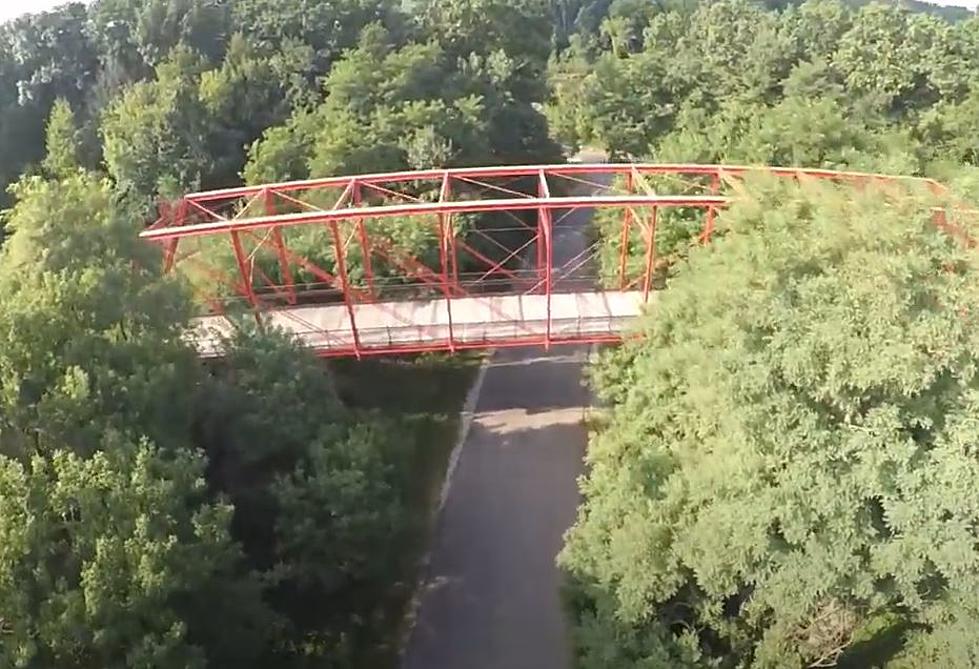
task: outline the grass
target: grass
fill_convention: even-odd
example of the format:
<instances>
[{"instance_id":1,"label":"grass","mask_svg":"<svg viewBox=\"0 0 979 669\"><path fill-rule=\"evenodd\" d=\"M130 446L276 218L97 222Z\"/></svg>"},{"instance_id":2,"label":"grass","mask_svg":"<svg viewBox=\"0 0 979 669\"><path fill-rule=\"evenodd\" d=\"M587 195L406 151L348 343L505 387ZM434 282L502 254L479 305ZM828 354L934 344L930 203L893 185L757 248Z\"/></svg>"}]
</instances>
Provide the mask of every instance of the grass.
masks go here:
<instances>
[{"instance_id":1,"label":"grass","mask_svg":"<svg viewBox=\"0 0 979 669\"><path fill-rule=\"evenodd\" d=\"M451 452L457 437L461 411L482 359L478 354L412 356L408 358L381 358L358 361L345 359L332 362L331 366L339 396L350 407L379 413L384 419L394 421L398 431L392 456L408 517L408 527L387 581L372 614L354 644L357 667L396 668L401 640L406 630L408 609L418 584L422 560L432 540L436 507Z\"/></svg>"}]
</instances>

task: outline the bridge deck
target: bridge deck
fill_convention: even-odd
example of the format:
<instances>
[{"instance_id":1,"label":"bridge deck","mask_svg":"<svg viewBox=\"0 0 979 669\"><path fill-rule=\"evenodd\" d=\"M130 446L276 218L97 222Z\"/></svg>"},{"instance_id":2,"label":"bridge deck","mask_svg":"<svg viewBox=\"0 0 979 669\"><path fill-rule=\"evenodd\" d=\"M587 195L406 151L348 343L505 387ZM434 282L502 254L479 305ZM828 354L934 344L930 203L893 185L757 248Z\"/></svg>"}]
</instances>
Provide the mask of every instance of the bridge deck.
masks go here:
<instances>
[{"instance_id":1,"label":"bridge deck","mask_svg":"<svg viewBox=\"0 0 979 669\"><path fill-rule=\"evenodd\" d=\"M599 342L617 340L624 329L641 311L642 293L638 291L623 292L584 292L550 295L550 322L547 295L504 295L359 304L352 306L354 328L346 304L311 305L276 309L262 314L264 320L293 334L305 345L324 355L368 354L531 344ZM231 332L233 324L225 316L205 316L196 320L191 337L203 357L221 356L222 338Z\"/></svg>"}]
</instances>

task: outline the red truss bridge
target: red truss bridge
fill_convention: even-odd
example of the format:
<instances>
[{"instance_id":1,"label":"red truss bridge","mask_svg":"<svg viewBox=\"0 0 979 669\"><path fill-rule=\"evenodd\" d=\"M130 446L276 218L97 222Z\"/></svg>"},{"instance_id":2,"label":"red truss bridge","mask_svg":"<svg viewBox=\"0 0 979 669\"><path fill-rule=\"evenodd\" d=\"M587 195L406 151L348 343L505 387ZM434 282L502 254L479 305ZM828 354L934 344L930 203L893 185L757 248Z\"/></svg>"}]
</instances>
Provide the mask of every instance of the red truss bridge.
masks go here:
<instances>
[{"instance_id":1,"label":"red truss bridge","mask_svg":"<svg viewBox=\"0 0 979 669\"><path fill-rule=\"evenodd\" d=\"M930 180L825 170L708 165L617 164L602 163L441 169L328 178L195 193L161 207L161 216L141 236L162 246L166 271L184 275L205 311L196 320L191 334L202 356L220 356L224 338L239 318L250 316L290 332L323 356L358 356L510 346L616 342L652 299L665 258L659 257L658 222L680 221L694 243L707 243L712 236L716 214L736 197L734 184L747 173L762 170L789 179L825 179L856 184L871 182L917 182L934 191L942 187Z\"/></svg>"}]
</instances>

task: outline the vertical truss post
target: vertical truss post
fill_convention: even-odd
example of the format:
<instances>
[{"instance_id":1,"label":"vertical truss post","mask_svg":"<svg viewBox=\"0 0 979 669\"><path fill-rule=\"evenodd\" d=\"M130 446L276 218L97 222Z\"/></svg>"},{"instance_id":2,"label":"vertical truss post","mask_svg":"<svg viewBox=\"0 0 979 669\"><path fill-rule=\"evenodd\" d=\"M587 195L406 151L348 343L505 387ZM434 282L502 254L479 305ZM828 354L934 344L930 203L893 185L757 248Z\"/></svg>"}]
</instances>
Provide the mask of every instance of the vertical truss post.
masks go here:
<instances>
[{"instance_id":1,"label":"vertical truss post","mask_svg":"<svg viewBox=\"0 0 979 669\"><path fill-rule=\"evenodd\" d=\"M646 226L646 252L645 267L643 279L643 303L648 304L655 264L656 250L656 235L658 208L654 205L652 209L648 225Z\"/></svg>"},{"instance_id":2,"label":"vertical truss post","mask_svg":"<svg viewBox=\"0 0 979 669\"><path fill-rule=\"evenodd\" d=\"M182 198L178 203L172 225L175 227L179 227L185 225L189 206L187 198Z\"/></svg>"},{"instance_id":3,"label":"vertical truss post","mask_svg":"<svg viewBox=\"0 0 979 669\"><path fill-rule=\"evenodd\" d=\"M239 233L237 231L231 230L230 235L235 256L240 275L242 291L248 299L252 306L258 308L258 300L254 290L252 269L244 252Z\"/></svg>"},{"instance_id":4,"label":"vertical truss post","mask_svg":"<svg viewBox=\"0 0 979 669\"><path fill-rule=\"evenodd\" d=\"M953 214L953 219L950 225L946 208L937 206L932 208L932 223L940 230L951 236L956 238L970 249L973 245L973 242L964 230L955 225L954 216L954 209L952 210Z\"/></svg>"},{"instance_id":5,"label":"vertical truss post","mask_svg":"<svg viewBox=\"0 0 979 669\"><path fill-rule=\"evenodd\" d=\"M702 236L702 243L705 244L709 243L714 229L716 210L714 205L708 205L706 216L706 221ZM710 194L715 196L719 192L720 180L720 168L718 167L713 173L711 177Z\"/></svg>"},{"instance_id":6,"label":"vertical truss post","mask_svg":"<svg viewBox=\"0 0 979 669\"><path fill-rule=\"evenodd\" d=\"M545 266L545 276L544 280L546 299L546 323L545 350L550 350L552 330L552 276L553 254L553 231L551 210L542 206L539 210L539 224L542 229L545 252L544 256ZM550 192L545 172L542 168L539 172L539 193L542 198L550 198Z\"/></svg>"},{"instance_id":7,"label":"vertical truss post","mask_svg":"<svg viewBox=\"0 0 979 669\"><path fill-rule=\"evenodd\" d=\"M288 258L282 233L280 227L272 229L272 238L276 251L279 267L281 280L285 283L288 303L294 306L297 302L295 283ZM265 188L263 195L266 216L274 216L276 212L274 193L270 188Z\"/></svg>"},{"instance_id":8,"label":"vertical truss post","mask_svg":"<svg viewBox=\"0 0 979 669\"><path fill-rule=\"evenodd\" d=\"M466 294L460 289L458 270L458 254L457 239L453 229L452 232L448 239L449 244L448 255L449 262L451 263L452 285L453 289L459 290L461 294Z\"/></svg>"},{"instance_id":9,"label":"vertical truss post","mask_svg":"<svg viewBox=\"0 0 979 669\"><path fill-rule=\"evenodd\" d=\"M346 265L345 251L337 220L329 220L329 227L333 235L336 257L336 268L341 281L341 285L354 343L356 358L361 359L362 350L358 331L356 325L355 313Z\"/></svg>"},{"instance_id":10,"label":"vertical truss post","mask_svg":"<svg viewBox=\"0 0 979 669\"><path fill-rule=\"evenodd\" d=\"M454 238L453 224L451 215L444 213L439 213L439 233L440 241L439 246L443 294L445 295L449 330L448 344L451 352L455 352L454 328L451 302L452 292L450 284L450 257L454 257L454 247L450 248L450 238ZM451 196L451 185L449 171L444 171L439 199L440 202L448 202Z\"/></svg>"},{"instance_id":11,"label":"vertical truss post","mask_svg":"<svg viewBox=\"0 0 979 669\"><path fill-rule=\"evenodd\" d=\"M628 260L628 249L631 230L634 214L632 207L627 207L625 213L622 232L619 265L619 290L624 290L626 283L626 267ZM626 177L626 187L628 194L633 195L635 188L635 167L631 168Z\"/></svg>"},{"instance_id":12,"label":"vertical truss post","mask_svg":"<svg viewBox=\"0 0 979 669\"><path fill-rule=\"evenodd\" d=\"M372 301L376 301L377 297L375 286L372 264L372 254L371 247L364 219L360 218L356 222L359 241L362 251L364 270L364 274L368 289L368 293ZM362 191L361 184L354 178L350 184L351 201L354 207L359 207L362 202Z\"/></svg>"},{"instance_id":13,"label":"vertical truss post","mask_svg":"<svg viewBox=\"0 0 979 669\"><path fill-rule=\"evenodd\" d=\"M171 207L169 203L163 202L161 206L161 219L169 224L165 227L178 227L184 224L186 218L188 207L188 203L186 198L181 198L176 207ZM168 274L172 271L175 261L177 249L180 237L175 237L163 243L164 257L164 274Z\"/></svg>"},{"instance_id":14,"label":"vertical truss post","mask_svg":"<svg viewBox=\"0 0 979 669\"><path fill-rule=\"evenodd\" d=\"M177 248L178 247L179 237L175 237L165 242L164 255L164 274L169 274L172 270L174 265Z\"/></svg>"},{"instance_id":15,"label":"vertical truss post","mask_svg":"<svg viewBox=\"0 0 979 669\"><path fill-rule=\"evenodd\" d=\"M538 221L535 246L536 248L535 285L539 286L544 284L547 271L547 261L545 237L545 229L548 210L542 207L538 209ZM539 198L544 198L549 197L549 190L543 170L538 173L538 183L537 194Z\"/></svg>"}]
</instances>

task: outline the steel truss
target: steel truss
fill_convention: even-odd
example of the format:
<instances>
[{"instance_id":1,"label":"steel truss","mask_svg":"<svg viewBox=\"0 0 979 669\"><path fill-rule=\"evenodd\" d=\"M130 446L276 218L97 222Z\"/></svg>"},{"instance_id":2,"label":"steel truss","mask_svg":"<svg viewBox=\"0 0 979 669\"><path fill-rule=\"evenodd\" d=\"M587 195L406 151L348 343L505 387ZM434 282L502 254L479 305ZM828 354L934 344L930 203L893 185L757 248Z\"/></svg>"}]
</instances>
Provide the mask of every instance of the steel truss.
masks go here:
<instances>
[{"instance_id":1,"label":"steel truss","mask_svg":"<svg viewBox=\"0 0 979 669\"><path fill-rule=\"evenodd\" d=\"M213 315L247 311L259 318L271 313L300 322L308 304L343 305L351 338L330 342L330 332L322 332L317 351L324 356L394 354L494 346L610 342L621 339L622 323L609 317L608 327L554 327L552 315L553 296L562 294L634 292L649 302L657 269L657 223L664 211L674 209L698 213L701 243L711 240L716 213L735 198L733 185L749 172L763 171L789 179L822 179L848 183L917 182L936 193L943 188L932 180L830 170L713 165L612 164L602 163L441 169L327 178L194 193L160 207L160 217L140 236L162 246L165 272L180 272L191 278L198 299ZM511 323L513 332L476 339L458 336L452 309L470 298L490 295L543 296L547 316L532 326L500 311L486 320ZM619 252L617 272L600 283L597 269L600 241L593 234L572 253L556 253L555 235L580 232L579 211L615 210ZM437 337L407 343L390 334L392 328L413 328L397 305L410 300L437 301L448 314L448 327ZM357 319L366 304L390 314L388 341L377 344L377 336L366 337ZM629 261L642 249L642 265ZM595 315L578 314L579 324Z\"/></svg>"}]
</instances>

